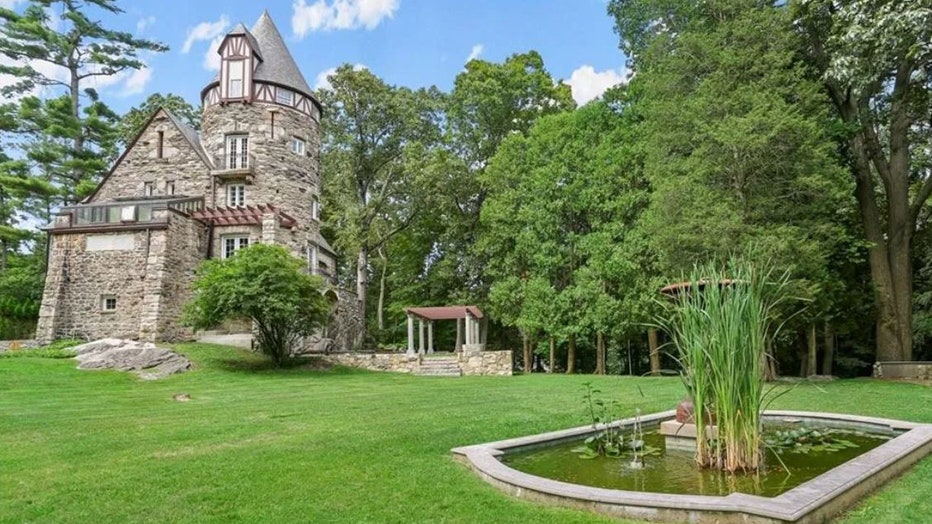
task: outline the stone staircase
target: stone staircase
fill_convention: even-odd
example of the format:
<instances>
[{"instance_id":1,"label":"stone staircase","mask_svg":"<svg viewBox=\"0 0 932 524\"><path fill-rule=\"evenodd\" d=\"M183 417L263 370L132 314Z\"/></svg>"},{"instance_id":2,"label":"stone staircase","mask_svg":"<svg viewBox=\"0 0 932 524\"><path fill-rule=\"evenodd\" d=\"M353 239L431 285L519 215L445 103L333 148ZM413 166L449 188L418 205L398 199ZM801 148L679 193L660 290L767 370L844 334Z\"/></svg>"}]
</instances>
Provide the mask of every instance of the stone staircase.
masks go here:
<instances>
[{"instance_id":1,"label":"stone staircase","mask_svg":"<svg viewBox=\"0 0 932 524\"><path fill-rule=\"evenodd\" d=\"M423 358L418 369L415 373L416 375L427 376L460 377L462 374L456 357L442 357L438 358Z\"/></svg>"}]
</instances>

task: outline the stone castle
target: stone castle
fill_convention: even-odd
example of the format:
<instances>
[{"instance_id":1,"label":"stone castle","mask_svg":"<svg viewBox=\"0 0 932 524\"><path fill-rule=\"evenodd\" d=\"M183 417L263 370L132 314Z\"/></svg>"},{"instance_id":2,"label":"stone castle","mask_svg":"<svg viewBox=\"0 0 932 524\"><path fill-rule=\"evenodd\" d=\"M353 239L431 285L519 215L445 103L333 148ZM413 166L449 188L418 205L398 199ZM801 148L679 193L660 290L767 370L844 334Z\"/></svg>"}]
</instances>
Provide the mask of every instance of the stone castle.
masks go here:
<instances>
[{"instance_id":1,"label":"stone castle","mask_svg":"<svg viewBox=\"0 0 932 524\"><path fill-rule=\"evenodd\" d=\"M114 337L152 341L190 340L194 334L180 323L183 304L191 298L195 268L205 259L230 257L239 249L258 242L282 245L307 261L308 270L325 278L332 288L326 292L336 304L329 334L339 349L351 349L359 317L356 297L335 288L335 254L320 233L320 107L268 13L263 13L251 31L240 24L226 35L219 48L221 71L201 92L203 108L200 134L163 108L155 112L89 197L78 205L63 208L48 227L50 246L48 269L36 336L42 343L63 337L93 338Z\"/></svg>"}]
</instances>

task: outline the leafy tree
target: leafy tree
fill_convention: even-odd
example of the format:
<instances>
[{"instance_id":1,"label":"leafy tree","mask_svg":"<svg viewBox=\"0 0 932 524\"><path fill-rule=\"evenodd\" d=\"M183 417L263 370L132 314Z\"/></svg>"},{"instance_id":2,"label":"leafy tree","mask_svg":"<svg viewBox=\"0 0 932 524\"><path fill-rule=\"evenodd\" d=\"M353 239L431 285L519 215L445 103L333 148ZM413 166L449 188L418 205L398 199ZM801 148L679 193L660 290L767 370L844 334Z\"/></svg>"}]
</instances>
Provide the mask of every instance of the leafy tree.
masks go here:
<instances>
[{"instance_id":1,"label":"leafy tree","mask_svg":"<svg viewBox=\"0 0 932 524\"><path fill-rule=\"evenodd\" d=\"M161 108L166 109L179 118L184 123L194 129L200 129L200 110L191 105L183 98L174 94L153 93L140 105L131 109L124 114L118 124L119 139L125 148L142 130L142 127L155 111Z\"/></svg>"},{"instance_id":2,"label":"leafy tree","mask_svg":"<svg viewBox=\"0 0 932 524\"><path fill-rule=\"evenodd\" d=\"M329 212L325 217L328 227L334 232L337 248L355 255L357 296L366 312L371 257L374 252L382 252L387 242L414 222L423 208L422 202L434 194L434 187L423 164L429 161L429 145L437 137L436 116L439 94L432 90L413 91L388 85L368 70L355 68L347 64L340 67L330 78L331 87L320 91L319 96L327 111L324 118L322 144L322 170L328 174L328 183L324 187L324 201Z\"/></svg>"},{"instance_id":3,"label":"leafy tree","mask_svg":"<svg viewBox=\"0 0 932 524\"><path fill-rule=\"evenodd\" d=\"M913 305L912 244L916 230L928 220L929 208L926 204L932 191L929 152L932 148L932 123L928 117L932 108L932 0L878 0L806 0L793 3L795 18L803 40L801 47L809 63L817 73L837 115L843 123L842 136L861 217L878 312L876 328L878 360L908 360L912 358L912 309Z\"/></svg>"},{"instance_id":4,"label":"leafy tree","mask_svg":"<svg viewBox=\"0 0 932 524\"><path fill-rule=\"evenodd\" d=\"M597 372L605 373L605 338L622 333L632 316L622 308L639 278L637 266L627 260L626 232L633 227L646 202L646 188L633 168L629 137L633 126L624 112L601 100L575 111L544 117L531 128L527 137L517 134L505 139L480 180L488 195L482 214L482 234L476 249L489 261L484 269L492 284L490 292L491 311L505 324L518 327L528 339L540 333L569 341L567 372L575 371L575 348L577 336L596 336ZM525 351L525 365L530 366L529 350Z\"/></svg>"},{"instance_id":5,"label":"leafy tree","mask_svg":"<svg viewBox=\"0 0 932 524\"><path fill-rule=\"evenodd\" d=\"M68 178L73 185L64 190L66 203L81 194L80 188L93 183L102 171L99 166L108 164L114 150L99 142L100 150L93 147L94 137L107 134L112 114L98 98L95 90L86 85L96 77L111 76L146 66L137 56L140 51L162 52L169 49L161 43L135 38L132 34L108 29L90 17L88 11L93 7L112 13L123 13L114 0L32 0L21 14L6 8L0 8L0 53L9 59L0 66L0 72L14 76L18 80L2 90L4 95L25 94L39 87L65 89L67 105L50 107L63 121L66 114L70 121L62 123L70 143L67 153ZM35 67L38 61L54 66L52 74ZM82 95L90 98L90 105L82 111Z\"/></svg>"},{"instance_id":6,"label":"leafy tree","mask_svg":"<svg viewBox=\"0 0 932 524\"><path fill-rule=\"evenodd\" d=\"M852 189L836 157L828 105L820 86L810 78L809 69L797 60L797 42L788 8L741 0L732 0L703 4L649 0L615 1L610 4L624 46L632 53L637 73L631 85L640 119L639 134L645 175L652 188L651 202L639 226L653 270L672 282L698 262L726 259L735 249L752 244L782 269L791 268L806 296L817 299L798 320L808 324L830 315L840 284L831 259L856 243L846 225L845 210L853 209ZM655 16L663 23L645 22Z\"/></svg>"},{"instance_id":7,"label":"leafy tree","mask_svg":"<svg viewBox=\"0 0 932 524\"><path fill-rule=\"evenodd\" d=\"M293 354L302 337L308 336L325 323L329 315L330 304L322 294L323 281L318 277L306 273L306 262L293 256L282 246L257 244L237 252L233 257L225 259L211 259L203 262L197 271L197 278L194 284L195 297L186 305L184 322L197 329L205 329L231 318L248 318L253 321L259 350L269 356L276 365L280 365Z\"/></svg>"},{"instance_id":8,"label":"leafy tree","mask_svg":"<svg viewBox=\"0 0 932 524\"><path fill-rule=\"evenodd\" d=\"M480 214L487 192L478 181L490 160L506 137L516 133L525 135L539 118L575 108L569 85L555 81L545 68L542 57L535 51L510 56L502 64L475 59L467 63L465 70L456 77L454 88L448 101L447 118L450 146L461 164L448 170L442 187L446 189L444 195L452 205L455 215L450 216L437 251L457 273L458 288L467 289L472 300L483 299L488 290L482 276L485 261L469 250L477 240Z\"/></svg>"}]
</instances>

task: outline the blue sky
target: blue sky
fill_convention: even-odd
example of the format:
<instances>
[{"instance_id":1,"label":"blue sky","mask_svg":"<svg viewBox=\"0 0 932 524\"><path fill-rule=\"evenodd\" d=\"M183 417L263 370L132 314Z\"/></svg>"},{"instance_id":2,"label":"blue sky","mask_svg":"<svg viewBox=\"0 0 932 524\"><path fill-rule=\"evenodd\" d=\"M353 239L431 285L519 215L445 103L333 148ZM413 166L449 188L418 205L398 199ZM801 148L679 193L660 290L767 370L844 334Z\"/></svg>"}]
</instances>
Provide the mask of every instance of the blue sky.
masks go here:
<instances>
[{"instance_id":1,"label":"blue sky","mask_svg":"<svg viewBox=\"0 0 932 524\"><path fill-rule=\"evenodd\" d=\"M533 49L540 52L552 76L570 82L578 102L585 102L626 77L625 62L603 0L268 0L264 2L235 0L125 0L119 3L125 12L117 17L96 10L94 14L109 26L163 42L172 48L168 53L143 55L149 69L108 81L98 87L107 102L117 111L124 111L154 92L178 93L194 104L199 103L199 90L215 75L207 55L222 35L240 21L250 28L264 9L268 9L310 85L315 88L329 70L343 63L362 64L391 84L419 87L435 85L447 92L470 56L498 62L513 54ZM0 0L0 5L22 9L23 0Z\"/></svg>"}]
</instances>

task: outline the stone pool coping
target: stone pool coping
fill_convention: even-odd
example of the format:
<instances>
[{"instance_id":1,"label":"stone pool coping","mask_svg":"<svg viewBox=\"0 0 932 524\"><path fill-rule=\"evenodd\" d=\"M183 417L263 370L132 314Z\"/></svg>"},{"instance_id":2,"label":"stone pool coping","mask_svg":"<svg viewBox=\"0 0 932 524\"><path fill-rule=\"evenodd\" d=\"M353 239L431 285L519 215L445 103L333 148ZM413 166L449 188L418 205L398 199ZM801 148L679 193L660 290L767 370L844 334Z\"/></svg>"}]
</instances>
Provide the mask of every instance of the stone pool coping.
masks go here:
<instances>
[{"instance_id":1,"label":"stone pool coping","mask_svg":"<svg viewBox=\"0 0 932 524\"><path fill-rule=\"evenodd\" d=\"M587 509L610 515L653 520L701 522L822 522L852 506L863 497L928 454L932 451L932 425L874 417L802 411L765 411L764 419L800 419L833 426L901 434L883 444L776 497L766 497L737 493L724 496L709 496L640 492L600 488L568 483L531 475L511 468L498 460L505 452L532 448L580 438L600 430L605 426L584 426L546 433L475 445L454 448L452 452L456 458L463 461L489 483L516 496L561 505ZM675 417L675 410L640 416L641 423L650 426ZM634 424L636 418L627 418L607 425L627 428Z\"/></svg>"}]
</instances>

